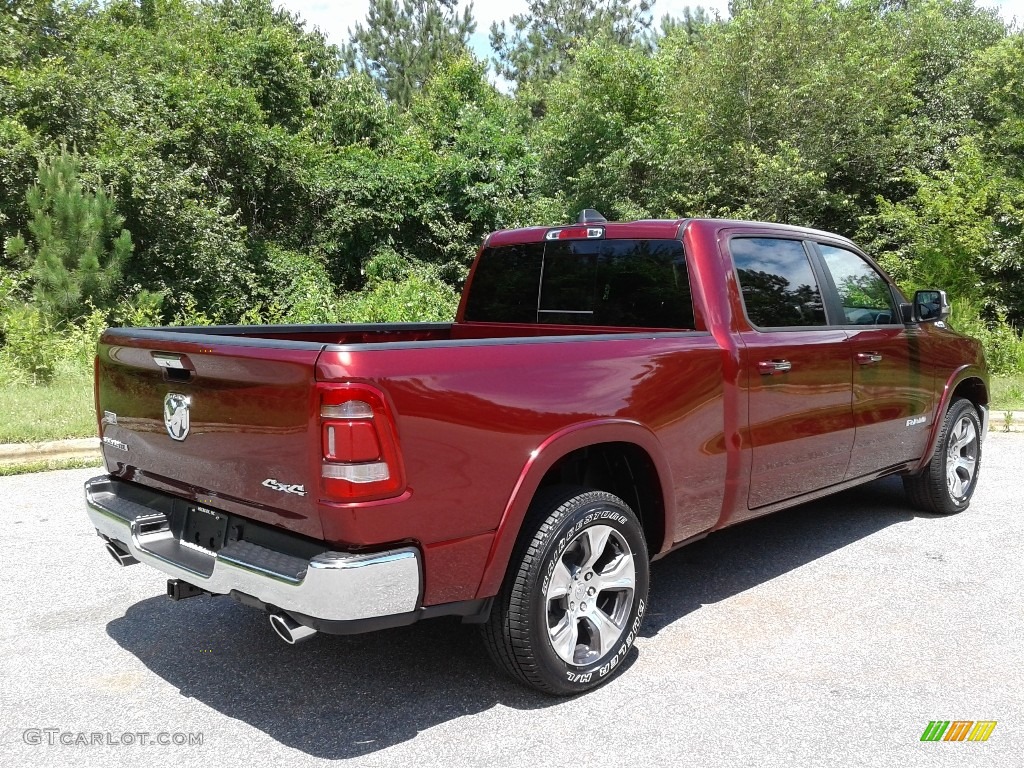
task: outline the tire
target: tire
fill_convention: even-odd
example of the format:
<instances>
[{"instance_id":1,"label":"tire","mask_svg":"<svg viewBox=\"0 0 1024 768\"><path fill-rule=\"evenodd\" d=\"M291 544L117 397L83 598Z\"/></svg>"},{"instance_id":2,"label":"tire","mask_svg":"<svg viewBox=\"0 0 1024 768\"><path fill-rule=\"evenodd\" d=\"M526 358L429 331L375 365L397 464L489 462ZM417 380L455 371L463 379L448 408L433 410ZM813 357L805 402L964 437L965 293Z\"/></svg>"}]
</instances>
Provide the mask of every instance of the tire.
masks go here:
<instances>
[{"instance_id":1,"label":"tire","mask_svg":"<svg viewBox=\"0 0 1024 768\"><path fill-rule=\"evenodd\" d=\"M491 657L517 681L551 695L566 696L587 691L610 680L621 670L637 636L647 606L649 579L649 559L642 528L633 511L620 498L605 492L562 485L539 494L528 515L505 580L482 634Z\"/></svg>"},{"instance_id":2,"label":"tire","mask_svg":"<svg viewBox=\"0 0 1024 768\"><path fill-rule=\"evenodd\" d=\"M943 515L955 514L967 509L977 484L982 458L981 425L977 411L969 400L958 398L952 402L946 414L934 452L927 466L919 473L903 477L904 488L912 505L923 511Z\"/></svg>"}]
</instances>

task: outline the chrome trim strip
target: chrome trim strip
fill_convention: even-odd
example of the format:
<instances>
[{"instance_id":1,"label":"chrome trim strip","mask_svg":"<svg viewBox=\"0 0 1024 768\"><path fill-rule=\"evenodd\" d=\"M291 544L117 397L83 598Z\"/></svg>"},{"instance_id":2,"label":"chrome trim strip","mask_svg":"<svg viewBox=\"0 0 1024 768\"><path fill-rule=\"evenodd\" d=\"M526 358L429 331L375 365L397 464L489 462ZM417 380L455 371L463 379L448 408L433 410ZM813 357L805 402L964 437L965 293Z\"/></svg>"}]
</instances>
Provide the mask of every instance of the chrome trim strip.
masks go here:
<instances>
[{"instance_id":1,"label":"chrome trim strip","mask_svg":"<svg viewBox=\"0 0 1024 768\"><path fill-rule=\"evenodd\" d=\"M134 558L174 578L180 578L210 593L227 594L236 589L282 610L330 621L358 620L414 611L418 606L421 589L420 555L415 547L404 547L379 553L326 552L311 559L304 577L297 581L285 574L278 574L260 565L194 548L187 548L171 534L164 515L136 504L117 505L121 510L103 502L116 496L109 479L101 476L88 481L85 486L87 513L100 536L120 542Z\"/></svg>"}]
</instances>

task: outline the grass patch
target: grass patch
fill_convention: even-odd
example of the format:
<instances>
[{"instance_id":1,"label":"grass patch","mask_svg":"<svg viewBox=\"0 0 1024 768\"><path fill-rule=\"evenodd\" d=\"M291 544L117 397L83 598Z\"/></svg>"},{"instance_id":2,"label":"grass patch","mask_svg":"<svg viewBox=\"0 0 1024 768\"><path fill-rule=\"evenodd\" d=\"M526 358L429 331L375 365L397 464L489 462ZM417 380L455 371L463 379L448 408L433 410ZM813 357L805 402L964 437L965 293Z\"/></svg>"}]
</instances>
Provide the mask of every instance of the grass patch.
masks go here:
<instances>
[{"instance_id":1,"label":"grass patch","mask_svg":"<svg viewBox=\"0 0 1024 768\"><path fill-rule=\"evenodd\" d=\"M1024 374L991 376L991 391L990 404L994 424L998 421L1001 411L1024 411Z\"/></svg>"},{"instance_id":2,"label":"grass patch","mask_svg":"<svg viewBox=\"0 0 1024 768\"><path fill-rule=\"evenodd\" d=\"M38 460L22 464L0 465L0 477L57 470L86 468L102 466L102 460L98 457L89 457L85 458L58 459Z\"/></svg>"},{"instance_id":3,"label":"grass patch","mask_svg":"<svg viewBox=\"0 0 1024 768\"><path fill-rule=\"evenodd\" d=\"M65 370L49 385L8 384L0 388L0 443L22 443L96 436L97 428L93 397L91 371Z\"/></svg>"}]
</instances>

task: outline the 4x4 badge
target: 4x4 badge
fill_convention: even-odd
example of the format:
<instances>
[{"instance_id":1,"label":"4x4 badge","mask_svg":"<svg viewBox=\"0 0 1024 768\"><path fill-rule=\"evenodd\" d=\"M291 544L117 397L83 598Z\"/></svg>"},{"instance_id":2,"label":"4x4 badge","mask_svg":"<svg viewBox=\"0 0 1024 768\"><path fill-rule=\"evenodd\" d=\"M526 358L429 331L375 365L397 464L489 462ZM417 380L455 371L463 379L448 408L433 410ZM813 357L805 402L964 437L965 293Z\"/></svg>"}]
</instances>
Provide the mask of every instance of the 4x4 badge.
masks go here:
<instances>
[{"instance_id":1,"label":"4x4 badge","mask_svg":"<svg viewBox=\"0 0 1024 768\"><path fill-rule=\"evenodd\" d=\"M290 484L282 483L273 478L269 478L262 482L263 486L275 491L303 496L307 495L303 484Z\"/></svg>"},{"instance_id":2,"label":"4x4 badge","mask_svg":"<svg viewBox=\"0 0 1024 768\"><path fill-rule=\"evenodd\" d=\"M175 393L168 393L164 400L164 421L168 436L177 441L183 441L187 437L190 427L190 397Z\"/></svg>"}]
</instances>

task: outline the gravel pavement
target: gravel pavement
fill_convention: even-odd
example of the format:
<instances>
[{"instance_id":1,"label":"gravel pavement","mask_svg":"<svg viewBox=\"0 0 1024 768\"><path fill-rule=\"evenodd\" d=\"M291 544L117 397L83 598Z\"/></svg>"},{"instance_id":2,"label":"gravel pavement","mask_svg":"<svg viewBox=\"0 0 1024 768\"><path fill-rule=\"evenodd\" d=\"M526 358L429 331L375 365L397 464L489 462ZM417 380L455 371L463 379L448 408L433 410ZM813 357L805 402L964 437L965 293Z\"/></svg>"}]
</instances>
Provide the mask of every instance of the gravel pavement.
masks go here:
<instances>
[{"instance_id":1,"label":"gravel pavement","mask_svg":"<svg viewBox=\"0 0 1024 768\"><path fill-rule=\"evenodd\" d=\"M2 568L0 639L0 765L301 766L336 760L358 766L913 766L1023 766L1024 749L1024 436L992 433L986 443L981 482L970 510L947 519L910 512L897 479L889 479L716 534L654 564L649 618L625 674L590 694L569 700L549 699L508 682L491 664L474 629L446 619L363 636L322 637L292 648L275 638L264 615L223 598L199 598L176 604L163 597L165 578L145 566L117 569L84 516L81 485L98 470L78 470L0 478L6 544ZM988 742L920 742L930 720L997 720ZM139 743L199 733L202 744Z\"/></svg>"}]
</instances>

